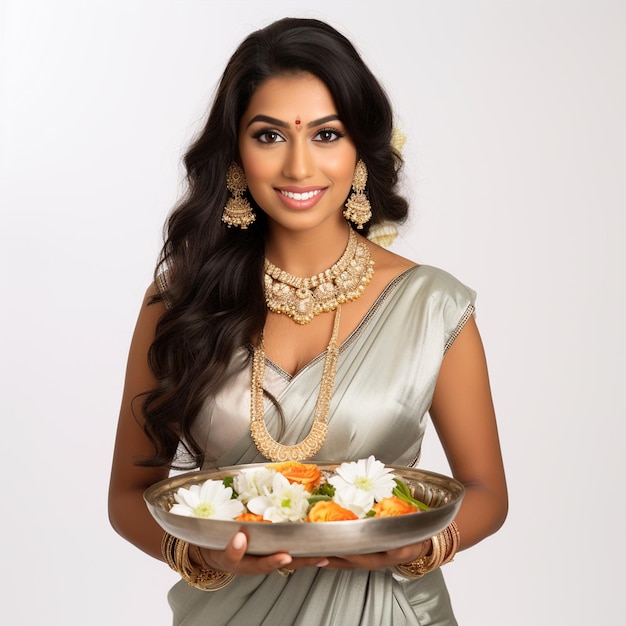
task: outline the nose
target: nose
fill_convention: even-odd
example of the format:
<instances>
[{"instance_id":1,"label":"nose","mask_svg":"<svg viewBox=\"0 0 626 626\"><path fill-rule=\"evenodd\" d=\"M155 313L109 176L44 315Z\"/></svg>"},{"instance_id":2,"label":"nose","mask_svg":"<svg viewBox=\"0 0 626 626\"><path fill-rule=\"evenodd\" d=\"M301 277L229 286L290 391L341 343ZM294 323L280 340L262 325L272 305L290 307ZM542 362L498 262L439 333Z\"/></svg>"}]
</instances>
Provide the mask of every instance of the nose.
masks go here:
<instances>
[{"instance_id":1,"label":"nose","mask_svg":"<svg viewBox=\"0 0 626 626\"><path fill-rule=\"evenodd\" d=\"M313 158L311 152L311 147L305 137L299 137L291 142L286 153L283 174L288 178L301 181L309 177L313 174Z\"/></svg>"}]
</instances>

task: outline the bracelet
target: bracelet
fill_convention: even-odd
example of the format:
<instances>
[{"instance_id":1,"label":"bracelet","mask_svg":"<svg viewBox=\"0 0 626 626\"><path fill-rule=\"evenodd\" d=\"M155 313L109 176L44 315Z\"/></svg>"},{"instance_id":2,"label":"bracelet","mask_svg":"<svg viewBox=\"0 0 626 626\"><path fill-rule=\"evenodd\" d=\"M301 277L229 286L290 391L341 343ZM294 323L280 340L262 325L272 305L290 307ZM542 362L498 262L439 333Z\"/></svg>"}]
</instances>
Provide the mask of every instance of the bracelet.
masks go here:
<instances>
[{"instance_id":1,"label":"bracelet","mask_svg":"<svg viewBox=\"0 0 626 626\"><path fill-rule=\"evenodd\" d=\"M169 566L181 576L189 585L205 591L217 591L229 584L235 577L234 573L220 571L210 567L206 562L201 553L200 548L196 546L196 552L200 565L193 564L189 557L190 544L166 532L162 538L161 549L164 559Z\"/></svg>"},{"instance_id":2,"label":"bracelet","mask_svg":"<svg viewBox=\"0 0 626 626\"><path fill-rule=\"evenodd\" d=\"M431 538L432 548L428 554L408 563L399 564L390 569L396 573L406 578L415 579L420 577L438 568L443 565L452 561L458 549L460 541L460 534L456 524L454 521L442 531Z\"/></svg>"}]
</instances>

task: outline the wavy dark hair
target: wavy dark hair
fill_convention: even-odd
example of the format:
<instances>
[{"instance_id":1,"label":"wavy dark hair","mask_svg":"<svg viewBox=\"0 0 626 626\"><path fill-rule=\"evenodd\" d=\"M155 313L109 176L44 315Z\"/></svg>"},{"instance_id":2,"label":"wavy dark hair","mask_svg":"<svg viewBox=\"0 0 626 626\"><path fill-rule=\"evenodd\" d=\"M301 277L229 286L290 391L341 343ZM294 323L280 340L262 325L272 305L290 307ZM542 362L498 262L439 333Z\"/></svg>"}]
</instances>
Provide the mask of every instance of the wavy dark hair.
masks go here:
<instances>
[{"instance_id":1,"label":"wavy dark hair","mask_svg":"<svg viewBox=\"0 0 626 626\"><path fill-rule=\"evenodd\" d=\"M371 225L386 221L403 222L407 214L407 201L396 192L401 157L390 145L394 117L386 94L348 39L324 22L312 19L284 18L250 34L234 52L220 80L206 124L183 159L187 174L187 193L166 221L163 246L155 272L155 282L163 287L151 302L164 301L168 307L160 320L149 353L149 363L159 386L143 395L142 407L145 429L154 446L155 455L140 462L145 465L179 467L201 467L204 453L192 434L192 425L205 400L220 389L235 351L261 332L267 315L262 285L266 221L263 213L250 197L258 218L248 229L227 228L220 220L228 195L224 180L230 163L237 160L238 124L258 86L271 77L308 72L321 80L332 94L339 116L369 171L367 190L372 208L373 218L360 232L366 235ZM180 441L187 453L180 455Z\"/></svg>"}]
</instances>

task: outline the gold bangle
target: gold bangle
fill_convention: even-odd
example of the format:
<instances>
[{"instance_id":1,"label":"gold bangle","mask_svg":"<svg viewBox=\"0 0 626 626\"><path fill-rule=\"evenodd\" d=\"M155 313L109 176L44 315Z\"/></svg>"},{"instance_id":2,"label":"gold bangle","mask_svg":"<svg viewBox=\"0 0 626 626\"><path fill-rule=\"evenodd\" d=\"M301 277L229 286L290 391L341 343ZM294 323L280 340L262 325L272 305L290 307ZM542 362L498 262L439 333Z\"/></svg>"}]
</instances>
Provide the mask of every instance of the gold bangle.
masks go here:
<instances>
[{"instance_id":1,"label":"gold bangle","mask_svg":"<svg viewBox=\"0 0 626 626\"><path fill-rule=\"evenodd\" d=\"M432 548L428 554L408 563L399 564L390 569L405 578L416 579L452 561L460 543L460 535L456 524L454 521L442 531L431 538Z\"/></svg>"},{"instance_id":2,"label":"gold bangle","mask_svg":"<svg viewBox=\"0 0 626 626\"><path fill-rule=\"evenodd\" d=\"M165 532L161 545L161 549L164 559L170 567L180 575L189 585L205 591L216 591L223 588L231 582L235 577L234 573L220 571L210 567L203 558L200 549L196 547L200 562L199 566L192 563L189 557L190 544Z\"/></svg>"},{"instance_id":3,"label":"gold bangle","mask_svg":"<svg viewBox=\"0 0 626 626\"><path fill-rule=\"evenodd\" d=\"M458 550L460 542L460 535L457 524L453 521L444 531L446 534L448 545L442 564L443 565L453 561L455 555Z\"/></svg>"}]
</instances>

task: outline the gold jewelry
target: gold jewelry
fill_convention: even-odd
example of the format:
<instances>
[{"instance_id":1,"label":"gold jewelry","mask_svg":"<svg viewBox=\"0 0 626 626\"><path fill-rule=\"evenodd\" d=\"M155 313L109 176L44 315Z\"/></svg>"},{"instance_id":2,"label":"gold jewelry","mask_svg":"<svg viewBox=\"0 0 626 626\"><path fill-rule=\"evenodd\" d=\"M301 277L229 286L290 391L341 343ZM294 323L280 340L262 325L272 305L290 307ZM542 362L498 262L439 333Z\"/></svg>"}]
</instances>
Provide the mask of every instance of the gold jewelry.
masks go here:
<instances>
[{"instance_id":1,"label":"gold jewelry","mask_svg":"<svg viewBox=\"0 0 626 626\"><path fill-rule=\"evenodd\" d=\"M460 541L460 534L454 521L442 531L431 538L432 547L429 553L409 563L404 563L391 568L394 572L406 578L412 579L420 577L452 561L458 549Z\"/></svg>"},{"instance_id":2,"label":"gold jewelry","mask_svg":"<svg viewBox=\"0 0 626 626\"><path fill-rule=\"evenodd\" d=\"M285 445L278 442L271 436L266 427L264 419L263 387L265 366L265 354L262 335L258 346L254 350L252 362L251 409L251 435L259 452L272 462L300 461L313 457L323 446L327 433L327 424L336 371L339 349L337 341L340 319L341 306L339 304L336 309L332 333L326 352L322 376L311 429L304 439L296 445Z\"/></svg>"},{"instance_id":3,"label":"gold jewelry","mask_svg":"<svg viewBox=\"0 0 626 626\"><path fill-rule=\"evenodd\" d=\"M161 552L167 564L183 578L189 585L205 591L217 591L229 584L235 577L234 573L221 571L211 568L206 562L202 556L200 549L196 547L198 558L201 564L200 566L193 564L189 557L189 543L179 539L168 533L164 533L161 545Z\"/></svg>"},{"instance_id":4,"label":"gold jewelry","mask_svg":"<svg viewBox=\"0 0 626 626\"><path fill-rule=\"evenodd\" d=\"M360 158L355 168L352 185L353 192L345 203L344 217L356 224L357 229L361 229L372 217L371 206L366 194L364 193L368 176L367 166Z\"/></svg>"},{"instance_id":5,"label":"gold jewelry","mask_svg":"<svg viewBox=\"0 0 626 626\"><path fill-rule=\"evenodd\" d=\"M286 314L297 323L305 324L321 313L335 310L340 304L358 299L371 279L374 272L373 265L367 244L359 241L357 236L351 228L347 246L340 259L330 268L323 272L308 278L300 278L281 270L266 259L264 280L266 304L272 312Z\"/></svg>"},{"instance_id":6,"label":"gold jewelry","mask_svg":"<svg viewBox=\"0 0 626 626\"><path fill-rule=\"evenodd\" d=\"M295 571L296 570L292 569L282 567L277 570L280 575L283 576L288 576L294 573Z\"/></svg>"},{"instance_id":7,"label":"gold jewelry","mask_svg":"<svg viewBox=\"0 0 626 626\"><path fill-rule=\"evenodd\" d=\"M230 227L234 226L246 229L250 224L254 222L256 217L249 202L243 195L247 188L247 183L244 171L239 165L233 162L229 167L226 177L226 185L232 196L227 202L222 215L222 221Z\"/></svg>"}]
</instances>

